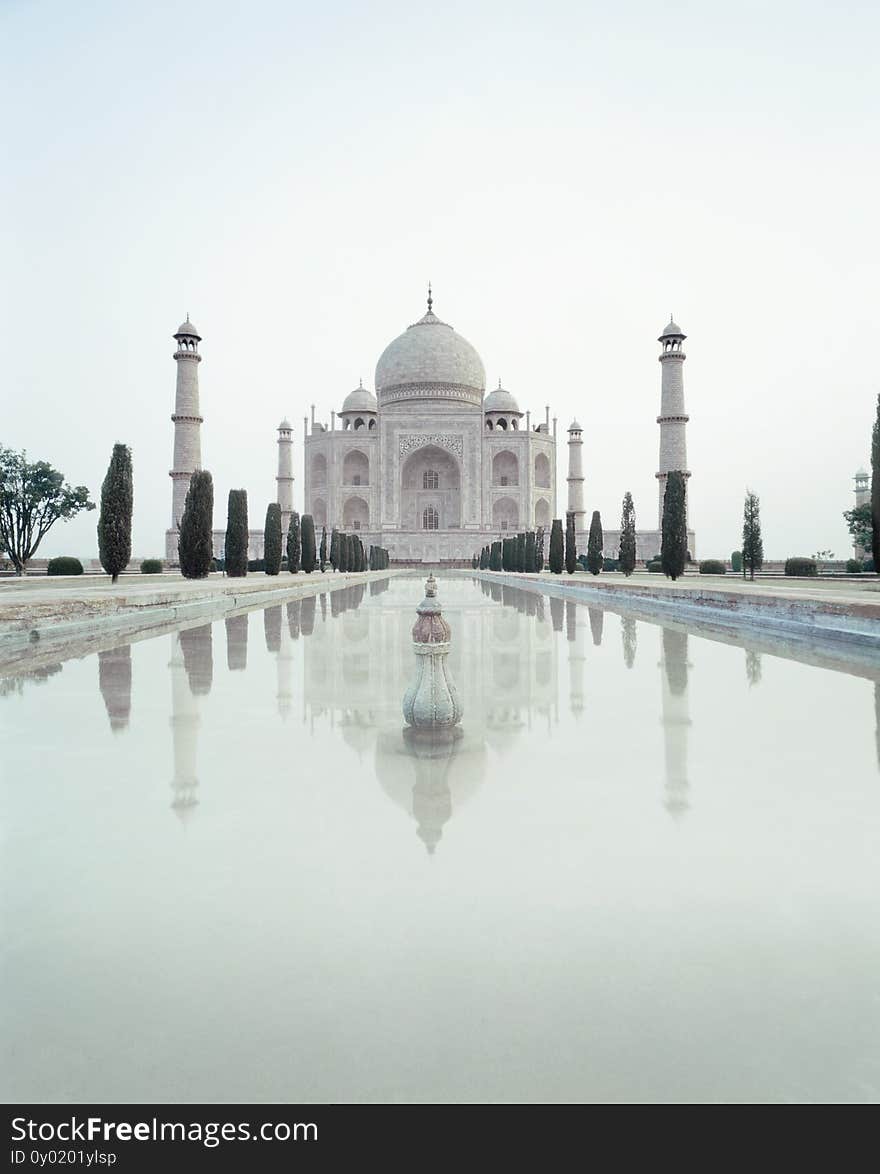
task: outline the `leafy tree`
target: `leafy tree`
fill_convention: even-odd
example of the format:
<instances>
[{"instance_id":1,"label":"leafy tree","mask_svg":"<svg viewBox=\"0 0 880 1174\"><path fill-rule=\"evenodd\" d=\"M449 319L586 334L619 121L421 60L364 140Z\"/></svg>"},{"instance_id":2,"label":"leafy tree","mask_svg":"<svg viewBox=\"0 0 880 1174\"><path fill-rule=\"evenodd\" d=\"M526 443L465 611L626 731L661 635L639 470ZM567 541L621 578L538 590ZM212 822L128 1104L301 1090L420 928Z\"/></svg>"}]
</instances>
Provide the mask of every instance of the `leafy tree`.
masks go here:
<instances>
[{"instance_id":1,"label":"leafy tree","mask_svg":"<svg viewBox=\"0 0 880 1174\"><path fill-rule=\"evenodd\" d=\"M631 493L627 490L623 498L620 533L619 557L619 568L628 578L632 573L636 564L636 523L633 499Z\"/></svg>"},{"instance_id":2,"label":"leafy tree","mask_svg":"<svg viewBox=\"0 0 880 1174\"><path fill-rule=\"evenodd\" d=\"M267 509L264 532L264 555L265 573L272 576L277 575L280 571L282 556L282 533L280 504L272 502Z\"/></svg>"},{"instance_id":3,"label":"leafy tree","mask_svg":"<svg viewBox=\"0 0 880 1174\"><path fill-rule=\"evenodd\" d=\"M565 568L567 573L571 575L575 573L577 562L576 536L575 525L575 515L573 511L567 511L566 516L565 543Z\"/></svg>"},{"instance_id":4,"label":"leafy tree","mask_svg":"<svg viewBox=\"0 0 880 1174\"><path fill-rule=\"evenodd\" d=\"M587 568L592 575L598 575L603 567L603 533L600 515L599 511L593 511L588 537Z\"/></svg>"},{"instance_id":5,"label":"leafy tree","mask_svg":"<svg viewBox=\"0 0 880 1174\"><path fill-rule=\"evenodd\" d=\"M206 577L211 570L213 559L212 525L213 521L213 484L210 472L198 469L192 474L180 525L178 547L180 570L184 577L194 579Z\"/></svg>"},{"instance_id":6,"label":"leafy tree","mask_svg":"<svg viewBox=\"0 0 880 1174\"><path fill-rule=\"evenodd\" d=\"M742 543L742 556L743 576L748 570L753 581L755 570L760 570L763 565L764 554L761 534L760 511L759 499L753 492L747 490L744 501Z\"/></svg>"},{"instance_id":7,"label":"leafy tree","mask_svg":"<svg viewBox=\"0 0 880 1174\"><path fill-rule=\"evenodd\" d=\"M491 545L489 568L494 571L501 571L503 568L502 543L499 541L494 541Z\"/></svg>"},{"instance_id":8,"label":"leafy tree","mask_svg":"<svg viewBox=\"0 0 880 1174\"><path fill-rule=\"evenodd\" d=\"M524 560L524 570L529 573L534 573L536 552L536 537L534 531L528 531L526 535L525 553Z\"/></svg>"},{"instance_id":9,"label":"leafy tree","mask_svg":"<svg viewBox=\"0 0 880 1174\"><path fill-rule=\"evenodd\" d=\"M549 552L549 567L551 572L555 574L561 574L564 566L564 550L562 524L560 519L554 519L551 528Z\"/></svg>"},{"instance_id":10,"label":"leafy tree","mask_svg":"<svg viewBox=\"0 0 880 1174\"><path fill-rule=\"evenodd\" d=\"M248 524L247 491L243 489L229 490L227 525L225 540L225 561L226 573L231 577L243 577L247 575L248 552Z\"/></svg>"},{"instance_id":11,"label":"leafy tree","mask_svg":"<svg viewBox=\"0 0 880 1174\"><path fill-rule=\"evenodd\" d=\"M872 557L875 568L880 568L880 394L878 394L876 419L873 427L872 438L872 469L871 492L872 527L871 544Z\"/></svg>"},{"instance_id":12,"label":"leafy tree","mask_svg":"<svg viewBox=\"0 0 880 1174\"><path fill-rule=\"evenodd\" d=\"M44 461L28 462L25 451L19 453L0 447L0 546L6 550L13 564L16 575L23 575L43 538L58 520L69 520L84 510L95 509L86 486L72 487L64 481L63 474Z\"/></svg>"},{"instance_id":13,"label":"leafy tree","mask_svg":"<svg viewBox=\"0 0 880 1174\"><path fill-rule=\"evenodd\" d=\"M101 497L101 507L97 530L99 557L103 568L111 577L112 582L116 583L119 575L129 563L131 556L131 531L133 500L133 485L131 451L126 445L118 443L114 445L109 467L102 486Z\"/></svg>"},{"instance_id":14,"label":"leafy tree","mask_svg":"<svg viewBox=\"0 0 880 1174\"><path fill-rule=\"evenodd\" d=\"M319 552L319 564L320 572L324 573L327 560L327 539L326 528L322 526L322 534Z\"/></svg>"},{"instance_id":15,"label":"leafy tree","mask_svg":"<svg viewBox=\"0 0 880 1174\"><path fill-rule=\"evenodd\" d=\"M667 474L667 480L664 498L661 533L661 561L663 573L674 581L683 573L687 559L686 504L686 482L684 473L680 471L672 471Z\"/></svg>"},{"instance_id":16,"label":"leafy tree","mask_svg":"<svg viewBox=\"0 0 880 1174\"><path fill-rule=\"evenodd\" d=\"M304 573L309 574L314 571L316 564L316 552L315 529L313 516L309 514L303 514L301 520L301 565Z\"/></svg>"},{"instance_id":17,"label":"leafy tree","mask_svg":"<svg viewBox=\"0 0 880 1174\"><path fill-rule=\"evenodd\" d=\"M286 544L287 550L288 570L291 574L295 574L299 571L301 563L301 528L300 515L294 510L290 517Z\"/></svg>"},{"instance_id":18,"label":"leafy tree","mask_svg":"<svg viewBox=\"0 0 880 1174\"><path fill-rule=\"evenodd\" d=\"M865 503L843 512L850 533L853 539L854 544L864 550L871 550L873 525L872 516L872 510L870 502Z\"/></svg>"}]
</instances>

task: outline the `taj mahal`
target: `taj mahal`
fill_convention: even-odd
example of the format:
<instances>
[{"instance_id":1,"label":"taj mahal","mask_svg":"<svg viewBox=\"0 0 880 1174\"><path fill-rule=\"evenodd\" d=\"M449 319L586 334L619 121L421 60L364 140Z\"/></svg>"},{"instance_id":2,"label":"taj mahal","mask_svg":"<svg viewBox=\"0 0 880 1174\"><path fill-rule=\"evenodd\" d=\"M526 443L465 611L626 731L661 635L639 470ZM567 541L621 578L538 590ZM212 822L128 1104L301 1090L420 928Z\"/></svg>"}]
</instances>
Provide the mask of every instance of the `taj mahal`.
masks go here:
<instances>
[{"instance_id":1,"label":"taj mahal","mask_svg":"<svg viewBox=\"0 0 880 1174\"><path fill-rule=\"evenodd\" d=\"M386 547L393 563L468 564L474 552L507 533L544 527L568 511L574 514L579 550L585 550L589 520L584 502L583 429L576 419L568 427L567 503L561 514L557 504L557 420L545 405L542 419L522 410L518 398L499 384L487 394L485 366L475 347L435 314L429 285L426 312L385 347L375 368L375 393L361 384L344 397L339 412L331 411L329 423L316 421L315 406L303 420L303 512L312 514L317 528L357 531L364 544ZM177 564L178 529L192 472L201 467L199 372L201 336L188 317L176 333L177 390L175 404L171 526L166 533L166 562ZM682 372L684 334L672 319L659 335L661 375L658 528L637 532L637 558L650 558L660 550L660 521L667 472L687 469L686 426ZM277 497L285 534L293 509L293 427L286 417L277 428ZM249 557L262 558L263 531L250 530ZM605 556L617 556L618 530L604 530ZM214 531L214 556L225 556L225 527ZM689 549L695 555L695 535L688 529Z\"/></svg>"}]
</instances>

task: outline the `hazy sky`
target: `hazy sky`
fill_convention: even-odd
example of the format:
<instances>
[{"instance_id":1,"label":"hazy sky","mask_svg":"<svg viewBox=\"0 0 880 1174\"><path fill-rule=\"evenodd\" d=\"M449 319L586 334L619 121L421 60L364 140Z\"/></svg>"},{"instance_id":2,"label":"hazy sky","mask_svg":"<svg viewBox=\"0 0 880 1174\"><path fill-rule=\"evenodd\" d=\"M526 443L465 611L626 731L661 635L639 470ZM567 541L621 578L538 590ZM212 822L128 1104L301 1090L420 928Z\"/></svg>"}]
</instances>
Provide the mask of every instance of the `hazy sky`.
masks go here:
<instances>
[{"instance_id":1,"label":"hazy sky","mask_svg":"<svg viewBox=\"0 0 880 1174\"><path fill-rule=\"evenodd\" d=\"M224 525L227 489L244 485L257 526L275 492L276 426L285 413L294 422L295 504L302 508L302 418L313 401L324 420L362 376L369 387L383 346L423 313L425 280L433 279L436 310L481 351L490 388L500 377L525 409L559 416L559 510L565 509L565 428L575 414L585 428L586 505L616 527L624 490L633 491L640 526L655 526L660 372L656 337L671 311L688 335L685 371L692 516L699 554L725 556L739 544L743 490L760 493L768 558L829 548L845 558L851 545L840 512L852 503L852 474L868 457L877 393L880 148L877 72L880 8L871 2L533 3L181 3L0 2L3 144L2 444L49 460L98 496L114 440L132 445L135 471L134 554L161 555L170 518L174 331L188 310L202 332L203 464L215 474L216 526ZM95 512L54 530L39 553L96 554Z\"/></svg>"}]
</instances>

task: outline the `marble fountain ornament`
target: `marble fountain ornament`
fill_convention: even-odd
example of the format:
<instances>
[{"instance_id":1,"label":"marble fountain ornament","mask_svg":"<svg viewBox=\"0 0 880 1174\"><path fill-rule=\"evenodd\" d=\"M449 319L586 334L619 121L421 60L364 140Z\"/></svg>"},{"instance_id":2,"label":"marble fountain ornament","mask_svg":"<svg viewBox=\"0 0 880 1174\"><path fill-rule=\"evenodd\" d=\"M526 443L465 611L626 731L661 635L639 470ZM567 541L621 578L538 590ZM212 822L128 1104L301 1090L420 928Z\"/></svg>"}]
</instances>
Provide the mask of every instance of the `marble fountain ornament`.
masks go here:
<instances>
[{"instance_id":1,"label":"marble fountain ornament","mask_svg":"<svg viewBox=\"0 0 880 1174\"><path fill-rule=\"evenodd\" d=\"M417 609L417 619L412 629L413 649L416 656L416 676L403 698L403 714L407 724L418 730L436 730L449 729L461 721L462 709L456 688L449 671L448 660L452 632L447 621L443 618L437 596L437 584L432 573L427 579L424 599Z\"/></svg>"}]
</instances>

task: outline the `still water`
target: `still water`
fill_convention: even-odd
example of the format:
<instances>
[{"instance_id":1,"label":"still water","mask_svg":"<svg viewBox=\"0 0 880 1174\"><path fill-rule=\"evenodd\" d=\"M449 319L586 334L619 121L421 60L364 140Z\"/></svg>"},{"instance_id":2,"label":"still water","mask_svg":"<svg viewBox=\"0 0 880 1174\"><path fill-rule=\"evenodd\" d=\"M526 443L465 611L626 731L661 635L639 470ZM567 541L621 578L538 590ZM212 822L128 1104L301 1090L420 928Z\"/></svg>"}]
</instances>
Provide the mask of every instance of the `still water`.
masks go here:
<instances>
[{"instance_id":1,"label":"still water","mask_svg":"<svg viewBox=\"0 0 880 1174\"><path fill-rule=\"evenodd\" d=\"M876 1102L880 1097L880 780L877 725L880 665L830 668L573 603L459 578L441 579L439 597L454 632L450 663L464 705L463 736L448 753L419 757L403 738L400 702L415 665L408 637L423 590L421 578L404 578L227 618L6 678L0 685L5 845L3 856L3 1098L15 1101L673 1101Z\"/></svg>"}]
</instances>

